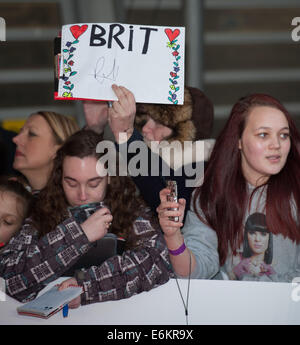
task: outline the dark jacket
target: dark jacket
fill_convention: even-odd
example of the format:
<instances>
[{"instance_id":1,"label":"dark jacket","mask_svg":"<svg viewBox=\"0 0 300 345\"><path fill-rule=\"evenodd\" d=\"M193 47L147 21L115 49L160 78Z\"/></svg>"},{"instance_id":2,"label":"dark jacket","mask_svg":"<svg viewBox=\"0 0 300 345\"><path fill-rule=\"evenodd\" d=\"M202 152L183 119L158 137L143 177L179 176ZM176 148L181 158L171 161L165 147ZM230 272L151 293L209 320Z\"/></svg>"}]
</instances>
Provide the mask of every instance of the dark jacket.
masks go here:
<instances>
[{"instance_id":1,"label":"dark jacket","mask_svg":"<svg viewBox=\"0 0 300 345\"><path fill-rule=\"evenodd\" d=\"M142 146L143 146L147 155L147 167L146 175L140 174L136 175L129 171L132 179L136 185L141 195L149 207L156 213L156 209L160 204L160 199L159 192L167 186L167 180L173 180L177 182L178 198L183 198L186 200L185 215L189 209L191 197L194 187L188 185L188 181L192 182L195 181L198 173L203 177L205 164L214 144L214 140L206 140L202 143L206 149L202 160L198 161L192 161L178 169L174 169L158 154L152 151L143 140L143 137L135 128L128 142L120 145L116 144L117 149L120 153L120 157L126 155L127 166L130 166L130 161L136 156L136 152L131 152L130 145L137 142ZM153 174L151 168L153 168L153 162L158 162L157 174ZM192 172L193 175L187 175L188 172ZM193 173L197 170L197 173Z\"/></svg>"},{"instance_id":2,"label":"dark jacket","mask_svg":"<svg viewBox=\"0 0 300 345\"><path fill-rule=\"evenodd\" d=\"M13 168L13 164L16 147L16 145L12 142L13 137L17 135L17 133L3 129L4 128L0 127L0 162L1 160L0 169L0 175L4 175L15 174L16 172Z\"/></svg>"}]
</instances>

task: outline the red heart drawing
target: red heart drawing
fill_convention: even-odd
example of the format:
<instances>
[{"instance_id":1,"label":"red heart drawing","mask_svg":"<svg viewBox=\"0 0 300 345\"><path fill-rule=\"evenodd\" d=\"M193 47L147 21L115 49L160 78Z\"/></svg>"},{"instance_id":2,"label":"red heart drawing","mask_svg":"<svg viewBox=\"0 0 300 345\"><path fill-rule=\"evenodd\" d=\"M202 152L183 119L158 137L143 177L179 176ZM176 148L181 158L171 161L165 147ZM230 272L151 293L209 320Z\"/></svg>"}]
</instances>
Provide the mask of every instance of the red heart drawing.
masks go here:
<instances>
[{"instance_id":1,"label":"red heart drawing","mask_svg":"<svg viewBox=\"0 0 300 345\"><path fill-rule=\"evenodd\" d=\"M70 30L74 38L77 39L87 30L88 26L88 25L84 24L86 25L78 26L80 25L74 25L70 27Z\"/></svg>"},{"instance_id":2,"label":"red heart drawing","mask_svg":"<svg viewBox=\"0 0 300 345\"><path fill-rule=\"evenodd\" d=\"M170 42L171 42L176 39L176 37L180 34L180 30L179 29L175 29L173 32L171 29L165 29L165 32L168 37Z\"/></svg>"}]
</instances>

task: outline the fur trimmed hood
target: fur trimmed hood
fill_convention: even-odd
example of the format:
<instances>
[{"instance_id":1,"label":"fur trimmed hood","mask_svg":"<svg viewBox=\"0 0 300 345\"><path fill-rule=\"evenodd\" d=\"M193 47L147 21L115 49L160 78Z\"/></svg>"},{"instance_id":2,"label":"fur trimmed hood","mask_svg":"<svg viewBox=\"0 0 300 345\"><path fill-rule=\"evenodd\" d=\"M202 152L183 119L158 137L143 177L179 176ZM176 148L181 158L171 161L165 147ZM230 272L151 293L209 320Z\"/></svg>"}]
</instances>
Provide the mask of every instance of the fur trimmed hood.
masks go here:
<instances>
[{"instance_id":1,"label":"fur trimmed hood","mask_svg":"<svg viewBox=\"0 0 300 345\"><path fill-rule=\"evenodd\" d=\"M181 145L175 146L169 143L165 140L159 143L157 141L147 142L147 145L150 147L151 151L159 155L164 161L167 165L175 171L185 165L197 162L208 161L209 159L215 143L215 139L207 139L191 142L190 141L190 145L184 146ZM163 154L164 150L166 154Z\"/></svg>"},{"instance_id":2,"label":"fur trimmed hood","mask_svg":"<svg viewBox=\"0 0 300 345\"><path fill-rule=\"evenodd\" d=\"M212 130L214 115L213 105L211 102L203 92L196 88L190 87L185 87L184 94L184 105L160 104L137 104L135 123L136 128L140 131L146 122L147 115L151 117L154 120L172 129L174 134L166 140L170 142L177 140L181 142L188 141L192 141L210 138Z\"/></svg>"}]
</instances>

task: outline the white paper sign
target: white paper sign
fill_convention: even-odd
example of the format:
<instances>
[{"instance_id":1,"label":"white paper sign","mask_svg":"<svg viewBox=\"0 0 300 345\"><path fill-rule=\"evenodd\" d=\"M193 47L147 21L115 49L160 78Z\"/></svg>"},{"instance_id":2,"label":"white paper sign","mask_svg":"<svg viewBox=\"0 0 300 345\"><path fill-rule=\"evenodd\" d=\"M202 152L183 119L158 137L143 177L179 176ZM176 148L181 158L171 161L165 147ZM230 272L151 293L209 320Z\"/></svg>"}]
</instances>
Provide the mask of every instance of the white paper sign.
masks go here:
<instances>
[{"instance_id":1,"label":"white paper sign","mask_svg":"<svg viewBox=\"0 0 300 345\"><path fill-rule=\"evenodd\" d=\"M132 91L137 102L172 104L183 104L184 88L184 59L185 29L181 27L170 27L135 25L115 23L92 23L88 24L75 24L62 26L60 74L58 92L58 99L84 99L113 100L117 99L111 88L112 84L122 85Z\"/></svg>"}]
</instances>

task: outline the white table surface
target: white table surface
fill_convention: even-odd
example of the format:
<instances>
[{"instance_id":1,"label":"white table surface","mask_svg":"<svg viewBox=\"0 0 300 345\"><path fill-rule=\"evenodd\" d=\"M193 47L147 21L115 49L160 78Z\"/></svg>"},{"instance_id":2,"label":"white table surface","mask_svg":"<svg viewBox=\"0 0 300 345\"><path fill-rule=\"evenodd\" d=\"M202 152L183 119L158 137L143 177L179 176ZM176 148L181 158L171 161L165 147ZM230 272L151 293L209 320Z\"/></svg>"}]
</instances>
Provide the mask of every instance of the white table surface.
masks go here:
<instances>
[{"instance_id":1,"label":"white table surface","mask_svg":"<svg viewBox=\"0 0 300 345\"><path fill-rule=\"evenodd\" d=\"M203 280L191 280L190 284L189 307L189 325L218 324L300 324L300 302L292 300L292 291L296 288L289 283L273 283ZM47 325L81 324L116 325L186 325L186 319L182 302L175 279L171 279L169 282L150 291L136 295L128 299L91 304L70 310L68 318L63 318L61 311L46 320L28 316L17 315L16 308L22 304L6 295L5 301L0 301L0 325L22 324ZM185 300L186 298L188 280L178 280ZM48 286L44 291L52 285L66 279L62 277Z\"/></svg>"}]
</instances>

